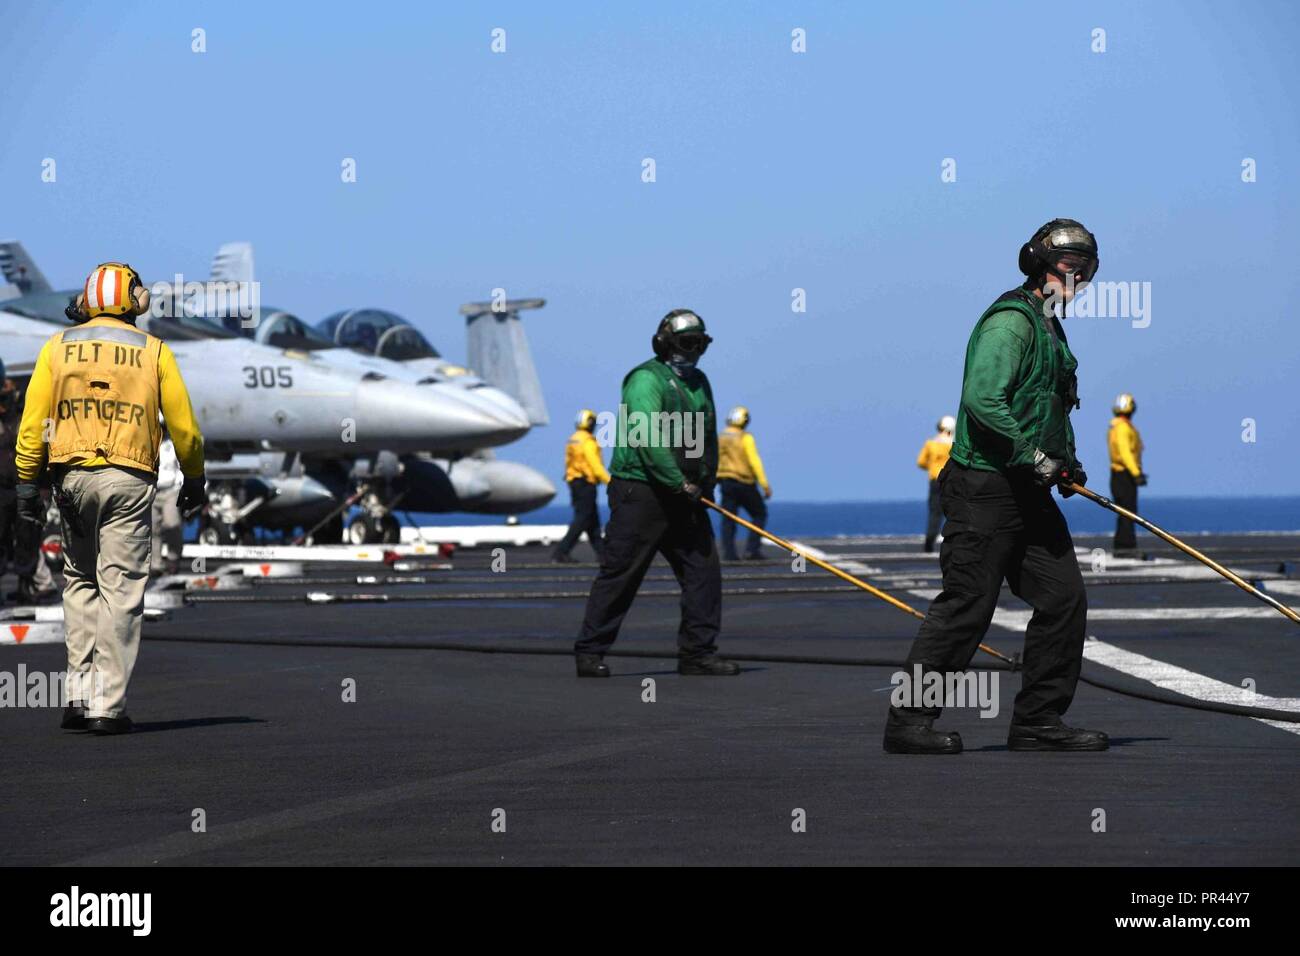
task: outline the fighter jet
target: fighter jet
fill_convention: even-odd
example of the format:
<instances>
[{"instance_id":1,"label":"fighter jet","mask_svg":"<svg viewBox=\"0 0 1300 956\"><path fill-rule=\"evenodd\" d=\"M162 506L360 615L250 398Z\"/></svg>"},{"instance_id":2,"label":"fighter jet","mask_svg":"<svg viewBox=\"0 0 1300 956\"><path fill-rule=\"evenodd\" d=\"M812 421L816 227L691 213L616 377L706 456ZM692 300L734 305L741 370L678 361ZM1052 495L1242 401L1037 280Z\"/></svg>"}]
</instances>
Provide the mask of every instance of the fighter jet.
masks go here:
<instances>
[{"instance_id":1,"label":"fighter jet","mask_svg":"<svg viewBox=\"0 0 1300 956\"><path fill-rule=\"evenodd\" d=\"M327 361L363 374L377 374L427 387L456 389L459 395L500 418L517 422L522 430L547 421L540 385L517 314L509 316L514 324L496 322L497 340L470 332L470 348L491 353L512 394L470 371L443 358L421 333L398 315L378 309L344 310L314 328L287 310L260 304L260 285L255 281L253 247L247 242L232 242L217 249L208 283L196 284L189 294L176 290L185 305L180 321L205 334L212 334L211 325L272 347L308 352ZM447 456L434 447L419 455L382 455L357 459L349 469L312 463L310 476L336 490L340 502L365 485L360 502L363 514L345 529L350 542L396 541L398 529L392 510L432 512L455 511L494 514L519 514L543 506L555 496L555 486L546 476L522 464L496 459L486 445ZM263 462L262 479L271 481L275 462ZM528 396L527 413L511 394ZM545 300L528 300L528 307L541 307Z\"/></svg>"}]
</instances>

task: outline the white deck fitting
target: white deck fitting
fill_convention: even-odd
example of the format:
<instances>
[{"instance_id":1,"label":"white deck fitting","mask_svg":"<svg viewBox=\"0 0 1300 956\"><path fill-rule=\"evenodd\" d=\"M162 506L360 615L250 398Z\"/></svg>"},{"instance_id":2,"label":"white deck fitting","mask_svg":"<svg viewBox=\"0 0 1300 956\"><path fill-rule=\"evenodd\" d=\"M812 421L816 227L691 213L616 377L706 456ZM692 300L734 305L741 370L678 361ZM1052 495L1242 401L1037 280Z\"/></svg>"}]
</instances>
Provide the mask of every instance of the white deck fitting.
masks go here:
<instances>
[{"instance_id":1,"label":"white deck fitting","mask_svg":"<svg viewBox=\"0 0 1300 956\"><path fill-rule=\"evenodd\" d=\"M459 547L470 548L488 545L500 545L521 546L532 544L550 545L562 539L567 531L567 525L526 525L451 526L436 526L416 528L405 526L401 528L401 540L403 544L419 543L422 539L428 542L451 542Z\"/></svg>"}]
</instances>

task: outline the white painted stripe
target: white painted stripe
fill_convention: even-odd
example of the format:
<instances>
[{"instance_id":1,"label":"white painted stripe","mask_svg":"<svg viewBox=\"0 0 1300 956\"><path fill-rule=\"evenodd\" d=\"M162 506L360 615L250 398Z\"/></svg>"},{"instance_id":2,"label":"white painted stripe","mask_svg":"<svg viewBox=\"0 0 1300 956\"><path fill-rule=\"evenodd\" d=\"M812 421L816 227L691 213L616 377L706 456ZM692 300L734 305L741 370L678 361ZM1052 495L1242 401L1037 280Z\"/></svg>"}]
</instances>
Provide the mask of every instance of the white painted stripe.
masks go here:
<instances>
[{"instance_id":1,"label":"white painted stripe","mask_svg":"<svg viewBox=\"0 0 1300 956\"><path fill-rule=\"evenodd\" d=\"M1160 688L1204 701L1265 708L1300 713L1300 698L1276 698L1250 691L1171 664L1141 655L1089 637L1084 648L1084 658L1089 661L1146 681ZM1299 736L1300 725L1258 718L1250 718Z\"/></svg>"},{"instance_id":2,"label":"white painted stripe","mask_svg":"<svg viewBox=\"0 0 1300 956\"><path fill-rule=\"evenodd\" d=\"M97 279L101 271L97 268L90 276L87 281L85 289L86 305L90 308L98 308L100 304L98 297L98 286Z\"/></svg>"},{"instance_id":3,"label":"white painted stripe","mask_svg":"<svg viewBox=\"0 0 1300 956\"><path fill-rule=\"evenodd\" d=\"M795 540L789 540L791 544L808 555L834 565L843 570L860 577L881 574L884 569L867 565L855 560L845 560L845 556L829 554L815 547L807 545Z\"/></svg>"},{"instance_id":4,"label":"white painted stripe","mask_svg":"<svg viewBox=\"0 0 1300 956\"><path fill-rule=\"evenodd\" d=\"M1276 610L1263 605L1246 607L1182 607L1122 608L1095 608L1088 611L1088 621L1201 621L1251 619L1282 619ZM1023 632L1032 615L1032 610L999 608L995 614L994 624Z\"/></svg>"},{"instance_id":5,"label":"white painted stripe","mask_svg":"<svg viewBox=\"0 0 1300 956\"><path fill-rule=\"evenodd\" d=\"M1269 580L1265 582L1264 590L1286 595L1300 596L1300 581L1284 580Z\"/></svg>"}]
</instances>

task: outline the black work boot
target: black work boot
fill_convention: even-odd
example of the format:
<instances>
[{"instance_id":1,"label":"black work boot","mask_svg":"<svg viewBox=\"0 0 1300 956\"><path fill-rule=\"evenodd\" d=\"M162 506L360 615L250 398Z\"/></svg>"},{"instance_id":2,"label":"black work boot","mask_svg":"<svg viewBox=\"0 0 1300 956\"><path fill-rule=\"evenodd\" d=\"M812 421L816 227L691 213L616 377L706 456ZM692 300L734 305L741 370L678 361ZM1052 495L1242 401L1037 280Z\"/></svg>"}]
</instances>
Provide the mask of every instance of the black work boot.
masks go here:
<instances>
[{"instance_id":1,"label":"black work boot","mask_svg":"<svg viewBox=\"0 0 1300 956\"><path fill-rule=\"evenodd\" d=\"M575 564L579 563L578 560L567 553L555 552L551 558L551 562L557 564Z\"/></svg>"},{"instance_id":2,"label":"black work boot","mask_svg":"<svg viewBox=\"0 0 1300 956\"><path fill-rule=\"evenodd\" d=\"M577 653L576 658L576 671L578 677L608 678L612 672L599 655Z\"/></svg>"},{"instance_id":3,"label":"black work boot","mask_svg":"<svg viewBox=\"0 0 1300 956\"><path fill-rule=\"evenodd\" d=\"M130 733L133 725L126 713L116 717L102 717L88 718L86 722L86 730L95 735L118 735Z\"/></svg>"},{"instance_id":4,"label":"black work boot","mask_svg":"<svg viewBox=\"0 0 1300 956\"><path fill-rule=\"evenodd\" d=\"M736 663L714 655L704 657L690 658L679 658L678 665L678 674L686 676L732 676L740 674L740 667Z\"/></svg>"},{"instance_id":5,"label":"black work boot","mask_svg":"<svg viewBox=\"0 0 1300 956\"><path fill-rule=\"evenodd\" d=\"M61 723L61 729L70 730L87 730L87 722L85 706L83 702L72 701L65 707Z\"/></svg>"},{"instance_id":6,"label":"black work boot","mask_svg":"<svg viewBox=\"0 0 1300 956\"><path fill-rule=\"evenodd\" d=\"M891 709L886 726L883 744L885 752L900 754L961 754L963 746L959 733L933 730L933 717L909 720L898 719Z\"/></svg>"},{"instance_id":7,"label":"black work boot","mask_svg":"<svg viewBox=\"0 0 1300 956\"><path fill-rule=\"evenodd\" d=\"M1062 723L1039 726L1013 724L1009 729L1008 749L1012 751L1103 751L1108 749L1109 743L1108 736L1103 732L1070 727Z\"/></svg>"}]
</instances>

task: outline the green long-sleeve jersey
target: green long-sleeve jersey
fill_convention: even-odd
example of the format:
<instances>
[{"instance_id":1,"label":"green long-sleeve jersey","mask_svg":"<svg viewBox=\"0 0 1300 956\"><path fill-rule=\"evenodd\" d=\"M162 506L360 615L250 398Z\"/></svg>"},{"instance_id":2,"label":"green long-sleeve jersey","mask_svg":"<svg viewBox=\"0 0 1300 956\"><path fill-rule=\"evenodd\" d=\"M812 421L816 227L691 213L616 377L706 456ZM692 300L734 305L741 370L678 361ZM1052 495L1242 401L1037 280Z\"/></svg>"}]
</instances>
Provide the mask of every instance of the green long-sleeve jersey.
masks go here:
<instances>
[{"instance_id":1,"label":"green long-sleeve jersey","mask_svg":"<svg viewBox=\"0 0 1300 956\"><path fill-rule=\"evenodd\" d=\"M1043 311L1042 302L1022 288L1005 294L985 312L972 333L967 349L961 401L951 458L966 466L982 470L1004 470L1032 464L1035 449L1076 464L1074 436L1068 414L1076 403L1075 372L1077 365L1058 318Z\"/></svg>"},{"instance_id":2,"label":"green long-sleeve jersey","mask_svg":"<svg viewBox=\"0 0 1300 956\"><path fill-rule=\"evenodd\" d=\"M707 486L716 480L718 453L716 414L710 385L704 373L696 369L679 378L663 361L653 359L634 368L624 379L621 406L609 473L615 478L653 482L676 491L687 479Z\"/></svg>"}]
</instances>

